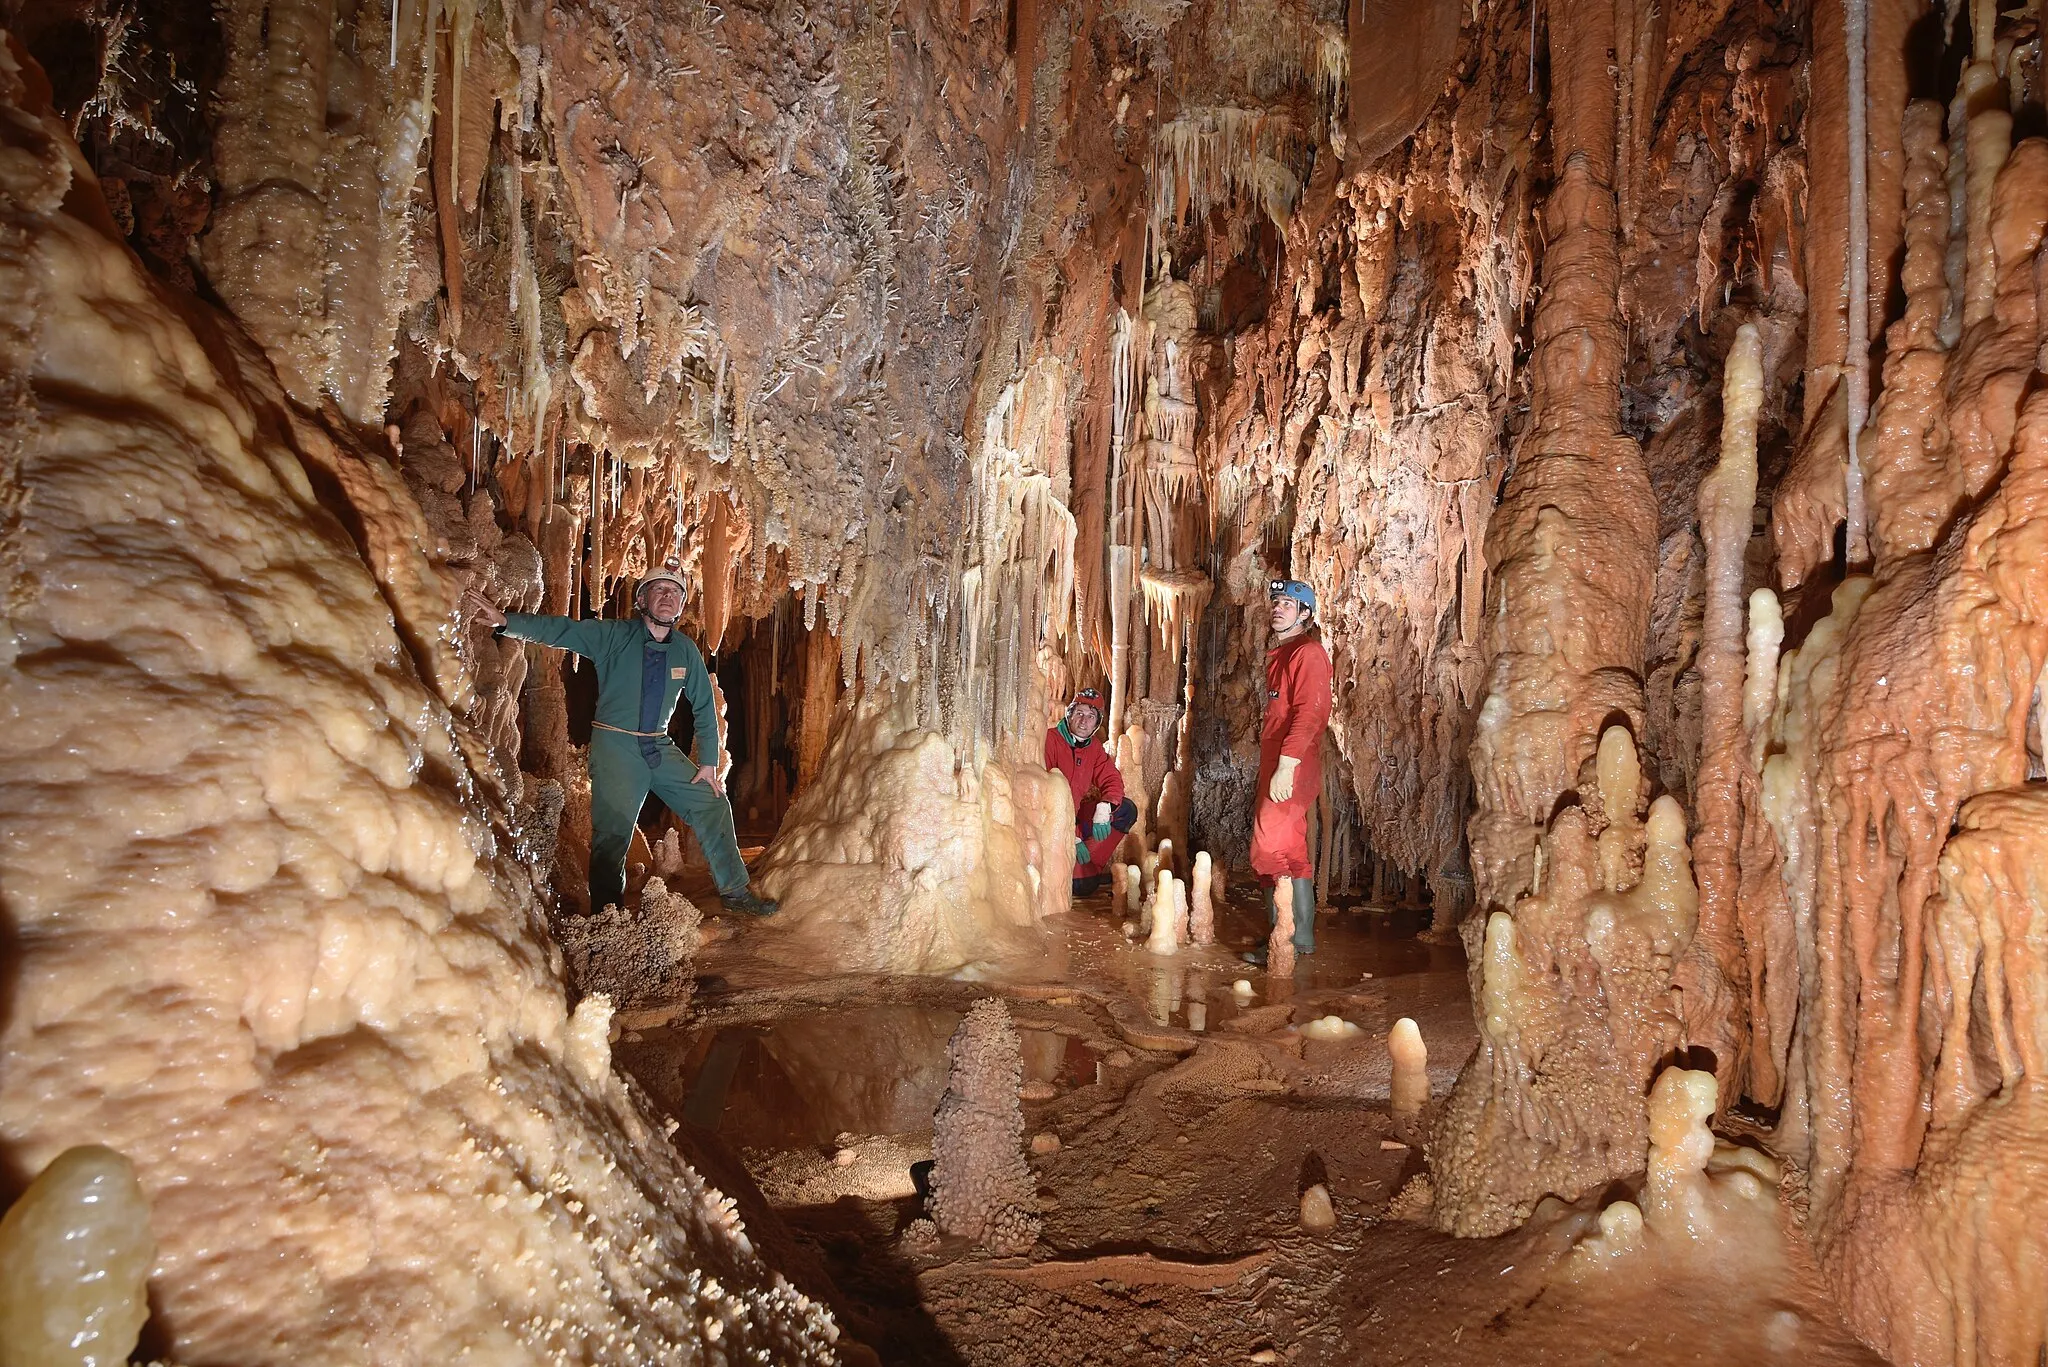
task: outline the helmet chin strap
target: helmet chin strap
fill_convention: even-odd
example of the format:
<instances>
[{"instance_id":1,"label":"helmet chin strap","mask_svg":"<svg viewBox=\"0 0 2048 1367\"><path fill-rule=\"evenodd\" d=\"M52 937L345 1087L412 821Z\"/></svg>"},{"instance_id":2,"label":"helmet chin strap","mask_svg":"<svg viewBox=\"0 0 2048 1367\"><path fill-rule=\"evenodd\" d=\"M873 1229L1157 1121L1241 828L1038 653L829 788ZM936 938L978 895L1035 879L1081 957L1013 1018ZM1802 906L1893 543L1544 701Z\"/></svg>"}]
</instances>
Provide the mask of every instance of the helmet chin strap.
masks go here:
<instances>
[{"instance_id":1,"label":"helmet chin strap","mask_svg":"<svg viewBox=\"0 0 2048 1367\"><path fill-rule=\"evenodd\" d=\"M680 619L680 610L665 619L655 614L647 605L644 598L635 604L637 611L648 620L665 628L673 628Z\"/></svg>"}]
</instances>

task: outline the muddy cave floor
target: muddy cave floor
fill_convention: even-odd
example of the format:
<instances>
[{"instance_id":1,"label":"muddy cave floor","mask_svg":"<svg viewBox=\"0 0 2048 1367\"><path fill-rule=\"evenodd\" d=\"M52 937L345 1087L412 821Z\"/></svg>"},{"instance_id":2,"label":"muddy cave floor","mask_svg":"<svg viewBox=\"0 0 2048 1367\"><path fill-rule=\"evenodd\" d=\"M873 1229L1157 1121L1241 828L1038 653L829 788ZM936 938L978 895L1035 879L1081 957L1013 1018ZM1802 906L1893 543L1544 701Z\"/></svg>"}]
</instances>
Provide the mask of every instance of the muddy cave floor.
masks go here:
<instances>
[{"instance_id":1,"label":"muddy cave floor","mask_svg":"<svg viewBox=\"0 0 2048 1367\"><path fill-rule=\"evenodd\" d=\"M1462 951L1416 938L1426 914L1366 907L1324 912L1317 953L1281 982L1237 959L1266 929L1257 889L1236 889L1218 912L1218 945L1160 959L1124 936L1105 896L1082 900L1050 926L1043 958L947 978L821 975L803 980L749 955L746 927L721 926L699 960L699 992L683 1020L657 1007L622 1013L616 1059L679 1124L676 1141L714 1184L736 1197L757 1247L800 1288L829 1302L847 1331L885 1364L1299 1363L1879 1363L1841 1325L1787 1212L1778 1248L1713 1245L1625 1269L1575 1269L1570 1246L1594 1222L1598 1201L1544 1212L1522 1230L1493 1240L1455 1240L1402 1217L1396 1194L1423 1171L1420 1123L1390 1114L1386 1031L1402 1015L1417 1020L1428 1047L1432 1097L1442 1098L1476 1040ZM897 1236L922 1211L910 1165L930 1156L931 1116L946 1083L945 1044L967 1006L990 993L1005 997L1023 1041L1025 1136L1057 1135L1057 1149L1031 1154L1044 1230L1029 1258L997 1258L959 1244L911 1254ZM1324 1182L1338 1212L1335 1231L1317 1236L1300 1229L1300 1192ZM1362 1028L1348 1041L1305 1039L1297 1025L1333 1013Z\"/></svg>"}]
</instances>

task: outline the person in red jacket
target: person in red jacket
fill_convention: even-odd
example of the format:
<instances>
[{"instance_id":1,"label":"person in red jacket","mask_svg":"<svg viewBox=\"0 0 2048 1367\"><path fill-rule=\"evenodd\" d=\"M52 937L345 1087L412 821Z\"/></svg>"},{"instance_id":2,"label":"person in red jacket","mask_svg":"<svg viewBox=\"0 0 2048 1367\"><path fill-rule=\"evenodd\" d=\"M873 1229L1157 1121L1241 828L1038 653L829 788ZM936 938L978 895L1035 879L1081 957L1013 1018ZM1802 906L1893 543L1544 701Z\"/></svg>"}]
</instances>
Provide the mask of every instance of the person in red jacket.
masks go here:
<instances>
[{"instance_id":1,"label":"person in red jacket","mask_svg":"<svg viewBox=\"0 0 2048 1367\"><path fill-rule=\"evenodd\" d=\"M1266 709L1261 739L1257 800L1249 864L1269 888L1281 876L1292 880L1295 948L1298 954L1313 954L1315 909L1314 866L1308 843L1308 811L1321 790L1320 746L1332 707L1332 666L1314 623L1316 600L1311 586L1300 581L1276 580L1270 586L1272 639L1266 660ZM1263 966L1267 953L1262 946L1244 954L1245 961Z\"/></svg>"},{"instance_id":2,"label":"person in red jacket","mask_svg":"<svg viewBox=\"0 0 2048 1367\"><path fill-rule=\"evenodd\" d=\"M1126 796L1121 774L1097 737L1102 719L1101 695L1091 688L1078 692L1061 721L1047 732L1043 754L1047 769L1061 773L1070 785L1076 813L1076 865L1071 888L1077 898L1099 892L1107 882L1109 860L1117 844L1136 822L1136 805Z\"/></svg>"}]
</instances>

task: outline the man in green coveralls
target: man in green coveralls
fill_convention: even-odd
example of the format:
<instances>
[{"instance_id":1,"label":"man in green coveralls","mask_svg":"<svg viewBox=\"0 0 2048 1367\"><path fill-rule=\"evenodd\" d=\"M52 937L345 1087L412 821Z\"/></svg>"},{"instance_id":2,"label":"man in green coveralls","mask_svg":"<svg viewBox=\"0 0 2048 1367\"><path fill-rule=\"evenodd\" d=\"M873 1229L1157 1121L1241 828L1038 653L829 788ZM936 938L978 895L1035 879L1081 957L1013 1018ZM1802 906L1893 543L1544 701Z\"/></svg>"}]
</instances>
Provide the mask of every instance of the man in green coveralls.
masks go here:
<instances>
[{"instance_id":1,"label":"man in green coveralls","mask_svg":"<svg viewBox=\"0 0 2048 1367\"><path fill-rule=\"evenodd\" d=\"M474 591L466 599L475 616L502 634L572 651L596 666L599 690L589 755L592 820L590 899L592 912L622 901L626 857L635 823L650 790L691 828L706 856L725 910L756 916L772 915L778 904L755 895L737 845L733 815L718 771L719 753L712 684L700 649L676 628L684 602L684 581L670 568L644 577L636 588L632 619L585 619L503 612ZM687 695L692 704L698 765L691 765L666 733L679 697Z\"/></svg>"}]
</instances>

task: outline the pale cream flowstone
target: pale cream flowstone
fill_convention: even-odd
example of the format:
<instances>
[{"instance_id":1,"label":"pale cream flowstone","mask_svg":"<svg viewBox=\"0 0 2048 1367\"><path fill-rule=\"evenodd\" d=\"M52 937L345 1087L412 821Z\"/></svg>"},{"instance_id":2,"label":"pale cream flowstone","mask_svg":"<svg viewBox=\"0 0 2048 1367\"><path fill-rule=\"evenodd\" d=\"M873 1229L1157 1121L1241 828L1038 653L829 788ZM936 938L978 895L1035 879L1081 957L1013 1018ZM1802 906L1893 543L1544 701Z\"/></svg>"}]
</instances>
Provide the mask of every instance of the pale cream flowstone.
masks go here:
<instances>
[{"instance_id":1,"label":"pale cream flowstone","mask_svg":"<svg viewBox=\"0 0 2048 1367\"><path fill-rule=\"evenodd\" d=\"M1784 1254L1776 1199L1780 1172L1776 1161L1760 1151L1718 1144L1708 1124L1717 1107L1718 1090L1713 1073L1669 1067L1660 1073L1650 1092L1646 1167L1637 1201L1616 1201L1602 1210L1596 1227L1576 1244L1573 1261L1577 1270L1629 1264L1652 1250L1665 1260L1733 1256L1752 1273L1771 1273Z\"/></svg>"},{"instance_id":2,"label":"pale cream flowstone","mask_svg":"<svg viewBox=\"0 0 2048 1367\"><path fill-rule=\"evenodd\" d=\"M0 384L0 444L10 449L6 618L0 634L0 874L14 931L13 997L0 1032L0 1148L29 1172L79 1143L104 1143L133 1162L158 1248L149 1287L154 1329L177 1360L324 1367L376 1362L579 1363L705 1359L714 1332L726 1354L806 1364L836 1357L831 1319L761 1264L727 1203L679 1159L651 1115L570 1026L559 960L499 813L485 806L430 657L445 623L393 620L391 608L439 596L405 577L422 558L389 524L365 527L392 582L381 587L307 475L307 461L377 462L294 413L257 350L194 300L169 296L102 227L106 214L60 124L22 112L23 80L0 54Z\"/></svg>"},{"instance_id":3,"label":"pale cream flowstone","mask_svg":"<svg viewBox=\"0 0 2048 1367\"><path fill-rule=\"evenodd\" d=\"M62 1152L36 1178L0 1219L0 1362L9 1367L116 1367L127 1362L149 1314L147 1282L156 1251L148 1203L133 1167L124 1156L100 1145L83 1145Z\"/></svg>"},{"instance_id":4,"label":"pale cream flowstone","mask_svg":"<svg viewBox=\"0 0 2048 1367\"><path fill-rule=\"evenodd\" d=\"M914 687L867 693L839 720L815 782L796 800L756 875L760 890L782 903L779 915L749 927L752 946L763 956L791 966L863 971L939 972L1036 951L1043 919L1069 908L1075 855L1073 798L1064 780L1038 763L990 760L975 768L944 736L917 726Z\"/></svg>"}]
</instances>

